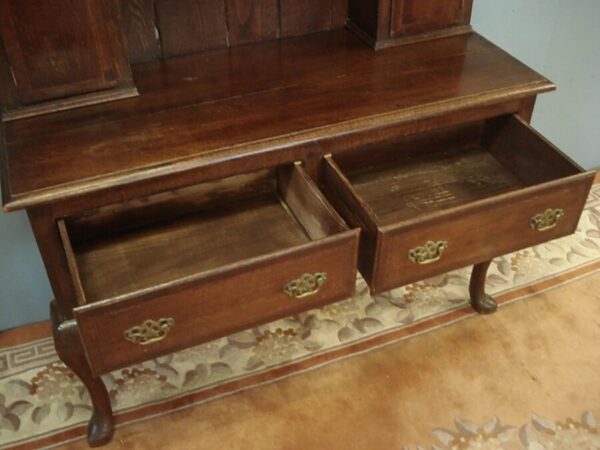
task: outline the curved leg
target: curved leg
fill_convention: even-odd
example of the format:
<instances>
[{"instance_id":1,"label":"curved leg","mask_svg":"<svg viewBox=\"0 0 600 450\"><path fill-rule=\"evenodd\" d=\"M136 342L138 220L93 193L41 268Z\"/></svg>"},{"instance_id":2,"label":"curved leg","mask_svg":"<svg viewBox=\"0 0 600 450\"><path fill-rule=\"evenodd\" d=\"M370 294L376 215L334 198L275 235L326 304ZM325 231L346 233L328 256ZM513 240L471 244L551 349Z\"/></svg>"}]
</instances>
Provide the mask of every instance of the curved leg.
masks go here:
<instances>
[{"instance_id":1,"label":"curved leg","mask_svg":"<svg viewBox=\"0 0 600 450\"><path fill-rule=\"evenodd\" d=\"M492 261L490 261L473 266L470 282L470 299L473 309L480 314L489 314L494 313L497 309L497 303L493 298L485 293L485 282L488 269Z\"/></svg>"},{"instance_id":2,"label":"curved leg","mask_svg":"<svg viewBox=\"0 0 600 450\"><path fill-rule=\"evenodd\" d=\"M106 388L101 378L93 375L87 362L80 338L77 325L74 320L62 321L55 300L51 304L51 315L55 345L58 356L81 380L89 391L93 406L93 413L88 426L88 442L91 447L102 446L111 440L113 433L113 421L111 403Z\"/></svg>"}]
</instances>

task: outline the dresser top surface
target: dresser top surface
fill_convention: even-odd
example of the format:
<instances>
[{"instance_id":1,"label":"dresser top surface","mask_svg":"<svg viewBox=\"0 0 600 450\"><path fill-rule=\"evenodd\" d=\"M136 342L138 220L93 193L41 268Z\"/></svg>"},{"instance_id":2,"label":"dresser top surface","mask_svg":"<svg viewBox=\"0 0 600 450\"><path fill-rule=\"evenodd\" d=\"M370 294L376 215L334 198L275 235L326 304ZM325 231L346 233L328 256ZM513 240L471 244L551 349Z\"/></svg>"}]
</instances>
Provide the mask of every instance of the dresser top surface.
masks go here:
<instances>
[{"instance_id":1,"label":"dresser top surface","mask_svg":"<svg viewBox=\"0 0 600 450\"><path fill-rule=\"evenodd\" d=\"M218 51L133 66L134 78L141 95L130 99L11 122L3 124L2 173L4 208L8 210L28 208L95 191L153 179L174 172L189 170L228 159L262 157L269 152L311 143L323 138L436 115L446 111L530 96L553 89L552 83L475 33L373 52L346 29Z\"/></svg>"}]
</instances>

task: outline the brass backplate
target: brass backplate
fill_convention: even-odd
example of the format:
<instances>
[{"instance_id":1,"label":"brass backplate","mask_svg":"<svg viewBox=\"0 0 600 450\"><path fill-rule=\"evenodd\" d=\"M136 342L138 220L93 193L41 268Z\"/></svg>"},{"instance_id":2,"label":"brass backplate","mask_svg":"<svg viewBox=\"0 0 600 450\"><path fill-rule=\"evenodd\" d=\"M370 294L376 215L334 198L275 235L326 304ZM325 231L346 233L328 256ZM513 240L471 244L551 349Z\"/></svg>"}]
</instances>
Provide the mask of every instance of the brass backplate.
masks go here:
<instances>
[{"instance_id":1,"label":"brass backplate","mask_svg":"<svg viewBox=\"0 0 600 450\"><path fill-rule=\"evenodd\" d=\"M423 265L432 263L441 259L443 251L448 248L448 241L428 241L425 245L416 247L410 250L408 255L410 260L411 261L417 264Z\"/></svg>"},{"instance_id":2,"label":"brass backplate","mask_svg":"<svg viewBox=\"0 0 600 450\"><path fill-rule=\"evenodd\" d=\"M327 279L327 274L323 272L319 272L314 274L306 273L299 278L292 281L286 284L283 289L284 293L291 297L297 298L298 299L310 296L316 294Z\"/></svg>"},{"instance_id":3,"label":"brass backplate","mask_svg":"<svg viewBox=\"0 0 600 450\"><path fill-rule=\"evenodd\" d=\"M133 343L144 346L152 344L161 341L166 338L169 332L174 325L174 318L162 318L157 320L146 320L140 325L130 328L124 332L125 339Z\"/></svg>"},{"instance_id":4,"label":"brass backplate","mask_svg":"<svg viewBox=\"0 0 600 450\"><path fill-rule=\"evenodd\" d=\"M537 214L531 218L530 223L530 227L535 230L539 231L543 231L548 230L554 228L557 224L559 219L563 217L565 213L563 209L557 208L548 208L545 212Z\"/></svg>"}]
</instances>

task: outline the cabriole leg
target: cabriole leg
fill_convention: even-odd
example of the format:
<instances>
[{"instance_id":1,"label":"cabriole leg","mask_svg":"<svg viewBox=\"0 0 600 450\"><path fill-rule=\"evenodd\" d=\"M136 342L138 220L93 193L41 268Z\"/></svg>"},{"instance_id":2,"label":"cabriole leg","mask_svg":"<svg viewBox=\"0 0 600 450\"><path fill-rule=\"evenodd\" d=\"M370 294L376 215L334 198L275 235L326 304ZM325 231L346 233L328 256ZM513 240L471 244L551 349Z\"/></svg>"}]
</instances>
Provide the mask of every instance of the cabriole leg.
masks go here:
<instances>
[{"instance_id":1,"label":"cabriole leg","mask_svg":"<svg viewBox=\"0 0 600 450\"><path fill-rule=\"evenodd\" d=\"M80 338L77 325L74 320L63 321L59 313L56 302L51 302L51 315L54 340L57 353L60 358L81 380L89 391L93 406L93 413L88 426L88 442L90 446L95 447L103 445L111 440L113 433L113 419L110 401L106 388L101 378L93 375L87 362Z\"/></svg>"},{"instance_id":2,"label":"cabriole leg","mask_svg":"<svg viewBox=\"0 0 600 450\"><path fill-rule=\"evenodd\" d=\"M492 261L488 261L483 263L475 265L471 274L470 287L470 301L474 310L480 314L489 314L494 313L497 309L497 303L493 298L485 293L485 282L488 269Z\"/></svg>"}]
</instances>

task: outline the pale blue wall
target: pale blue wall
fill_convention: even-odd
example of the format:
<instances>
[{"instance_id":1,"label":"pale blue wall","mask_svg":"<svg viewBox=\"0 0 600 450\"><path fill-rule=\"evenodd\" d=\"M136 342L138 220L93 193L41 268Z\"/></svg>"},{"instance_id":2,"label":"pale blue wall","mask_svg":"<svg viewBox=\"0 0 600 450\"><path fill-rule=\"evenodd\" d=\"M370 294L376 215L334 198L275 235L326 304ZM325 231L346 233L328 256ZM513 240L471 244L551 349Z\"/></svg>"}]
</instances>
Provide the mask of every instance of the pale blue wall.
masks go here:
<instances>
[{"instance_id":1,"label":"pale blue wall","mask_svg":"<svg viewBox=\"0 0 600 450\"><path fill-rule=\"evenodd\" d=\"M24 324L48 319L48 305L52 295L43 266L26 214L22 212L8 214L0 212L0 330L10 328Z\"/></svg>"},{"instance_id":2,"label":"pale blue wall","mask_svg":"<svg viewBox=\"0 0 600 450\"><path fill-rule=\"evenodd\" d=\"M475 29L555 82L559 88L558 92L543 95L538 101L533 124L583 166L592 169L600 166L600 0L475 0L473 23ZM0 214L0 330L28 323L48 319L48 302L52 295L26 216L22 213Z\"/></svg>"},{"instance_id":3,"label":"pale blue wall","mask_svg":"<svg viewBox=\"0 0 600 450\"><path fill-rule=\"evenodd\" d=\"M539 96L532 123L541 132L586 169L600 168L600 0L475 0L472 23L476 30L557 84L557 91Z\"/></svg>"}]
</instances>

